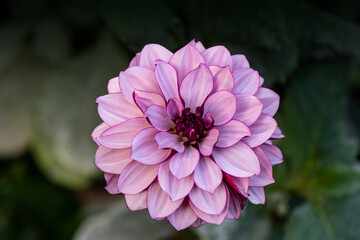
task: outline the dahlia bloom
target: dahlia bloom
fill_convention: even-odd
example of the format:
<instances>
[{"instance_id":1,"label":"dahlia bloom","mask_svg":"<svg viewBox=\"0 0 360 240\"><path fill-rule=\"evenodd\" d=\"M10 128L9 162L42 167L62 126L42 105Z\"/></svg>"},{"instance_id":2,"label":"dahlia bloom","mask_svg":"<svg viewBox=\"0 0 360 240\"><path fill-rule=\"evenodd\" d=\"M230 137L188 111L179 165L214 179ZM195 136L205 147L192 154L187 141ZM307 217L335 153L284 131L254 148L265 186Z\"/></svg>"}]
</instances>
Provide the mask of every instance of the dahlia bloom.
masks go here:
<instances>
[{"instance_id":1,"label":"dahlia bloom","mask_svg":"<svg viewBox=\"0 0 360 240\"><path fill-rule=\"evenodd\" d=\"M92 136L99 146L95 156L95 165L105 173L106 189L111 194L124 194L127 206L133 211L148 209L150 216L157 220L167 219L178 230L207 223L220 225L226 219L238 219L247 199L254 204L261 204L265 202L264 186L273 183L272 166L282 162L282 153L270 140L284 137L273 117L279 106L279 96L271 90L263 87L263 78L251 67L243 54L231 55L224 46L215 46L207 49L199 42L192 41L174 53L157 44L146 45L134 58L127 69L121 72L119 76L110 80L108 86L108 94L97 99L99 114L103 121L94 131Z\"/></svg>"}]
</instances>

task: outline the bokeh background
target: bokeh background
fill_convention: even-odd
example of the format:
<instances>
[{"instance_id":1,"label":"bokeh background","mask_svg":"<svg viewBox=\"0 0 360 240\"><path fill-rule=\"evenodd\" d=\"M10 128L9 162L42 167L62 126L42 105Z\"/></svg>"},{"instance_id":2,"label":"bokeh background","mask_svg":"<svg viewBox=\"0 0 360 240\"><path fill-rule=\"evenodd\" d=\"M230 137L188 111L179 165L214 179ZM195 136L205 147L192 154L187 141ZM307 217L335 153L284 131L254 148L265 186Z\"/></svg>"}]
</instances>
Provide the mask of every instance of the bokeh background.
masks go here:
<instances>
[{"instance_id":1,"label":"bokeh background","mask_svg":"<svg viewBox=\"0 0 360 240\"><path fill-rule=\"evenodd\" d=\"M223 240L238 239L331 239L360 239L360 164L359 160L360 132L360 0L297 1L278 0L256 1L199 1L191 0L175 1L57 0L0 0L0 239L9 240L67 239L86 240L144 239L219 239ZM280 109L275 117L287 138L276 142L284 152L284 163L274 167L275 183L266 188L266 205L247 205L238 221L225 221L220 227L208 226L176 232L168 223L151 220L146 211L132 213L126 208L122 196L112 196L103 189L105 184L101 171L96 169L93 163L93 157L97 147L90 137L93 128L102 121L97 114L96 97L105 94L108 80L127 68L131 58L147 43L159 43L174 52L194 38L206 46L225 45L233 54L244 53L251 64L265 79L265 85L281 95Z\"/></svg>"}]
</instances>

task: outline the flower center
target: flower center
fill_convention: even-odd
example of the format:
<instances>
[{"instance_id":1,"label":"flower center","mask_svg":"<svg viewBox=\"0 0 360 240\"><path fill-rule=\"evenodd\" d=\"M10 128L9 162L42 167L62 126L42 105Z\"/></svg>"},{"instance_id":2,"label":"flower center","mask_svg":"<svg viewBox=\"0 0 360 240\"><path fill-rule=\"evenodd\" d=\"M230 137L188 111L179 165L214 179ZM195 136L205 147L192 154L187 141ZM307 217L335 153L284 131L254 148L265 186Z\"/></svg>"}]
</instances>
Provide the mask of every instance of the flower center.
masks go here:
<instances>
[{"instance_id":1,"label":"flower center","mask_svg":"<svg viewBox=\"0 0 360 240\"><path fill-rule=\"evenodd\" d=\"M210 115L211 114L207 114L202 118L203 112L203 108L198 106L193 114L189 108L184 109L181 116L175 121L175 127L174 132L179 135L179 141L190 144L194 145L206 135L208 130L210 130L213 126L213 120Z\"/></svg>"}]
</instances>

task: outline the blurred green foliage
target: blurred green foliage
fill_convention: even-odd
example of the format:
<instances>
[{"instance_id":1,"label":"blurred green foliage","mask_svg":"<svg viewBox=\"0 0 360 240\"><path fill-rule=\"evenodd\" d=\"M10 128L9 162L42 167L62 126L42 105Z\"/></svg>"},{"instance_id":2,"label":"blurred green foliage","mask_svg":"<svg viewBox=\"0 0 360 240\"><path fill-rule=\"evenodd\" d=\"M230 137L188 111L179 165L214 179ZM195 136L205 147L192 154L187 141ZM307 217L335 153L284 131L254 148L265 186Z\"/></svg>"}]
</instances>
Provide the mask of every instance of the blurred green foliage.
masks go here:
<instances>
[{"instance_id":1,"label":"blurred green foliage","mask_svg":"<svg viewBox=\"0 0 360 240\"><path fill-rule=\"evenodd\" d=\"M360 163L360 2L356 0L332 1L269 0L215 1L172 1L168 0L152 1L77 0L73 1L43 0L5 0L0 2L0 239L133 239L137 238L168 239L360 239ZM265 78L265 85L280 93L281 101L279 113L275 117L287 138L277 142L284 154L284 163L273 168L276 183L266 188L267 200L265 206L247 206L238 221L226 221L219 227L209 226L177 232L166 223L150 220L146 213L128 213L121 196L110 197L103 189L104 182L100 172L93 166L93 156L97 147L90 138L91 131L100 122L95 103L96 97L106 93L107 80L126 68L132 56L146 44L155 42L175 51L194 38L203 42L206 47L218 44L225 45L233 53L245 53L252 67Z\"/></svg>"}]
</instances>

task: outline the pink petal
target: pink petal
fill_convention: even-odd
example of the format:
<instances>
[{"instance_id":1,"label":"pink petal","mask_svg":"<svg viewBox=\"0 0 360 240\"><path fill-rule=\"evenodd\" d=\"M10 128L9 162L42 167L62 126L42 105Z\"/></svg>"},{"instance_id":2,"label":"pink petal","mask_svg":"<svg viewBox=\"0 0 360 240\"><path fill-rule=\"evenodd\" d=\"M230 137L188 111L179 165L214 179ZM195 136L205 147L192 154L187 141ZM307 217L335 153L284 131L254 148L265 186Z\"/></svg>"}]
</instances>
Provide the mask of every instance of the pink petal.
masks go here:
<instances>
[{"instance_id":1,"label":"pink petal","mask_svg":"<svg viewBox=\"0 0 360 240\"><path fill-rule=\"evenodd\" d=\"M201 52L205 50L205 48L201 42L200 41L196 42L195 40L192 40L189 44L193 46L198 49L199 52Z\"/></svg>"},{"instance_id":2,"label":"pink petal","mask_svg":"<svg viewBox=\"0 0 360 240\"><path fill-rule=\"evenodd\" d=\"M262 112L271 116L274 116L277 111L279 107L279 103L280 99L279 95L277 94L273 91L267 88L260 87L255 95L263 104L264 105L263 110Z\"/></svg>"},{"instance_id":3,"label":"pink petal","mask_svg":"<svg viewBox=\"0 0 360 240\"><path fill-rule=\"evenodd\" d=\"M129 67L139 66L140 62L141 53L139 53L141 52L137 53L133 59L131 61L129 65Z\"/></svg>"},{"instance_id":4,"label":"pink petal","mask_svg":"<svg viewBox=\"0 0 360 240\"><path fill-rule=\"evenodd\" d=\"M136 161L132 161L124 168L119 178L118 183L118 189L121 193L126 194L135 194L139 193L148 187L153 181L157 177L158 165L152 166L144 165Z\"/></svg>"},{"instance_id":5,"label":"pink petal","mask_svg":"<svg viewBox=\"0 0 360 240\"><path fill-rule=\"evenodd\" d=\"M108 125L112 126L122 122L128 119L138 117L142 117L143 115L136 105L128 102L122 93L115 93L111 94L108 94L97 98L96 102L98 103L98 112L103 121L107 123Z\"/></svg>"},{"instance_id":6,"label":"pink petal","mask_svg":"<svg viewBox=\"0 0 360 240\"><path fill-rule=\"evenodd\" d=\"M248 68L250 67L249 63L246 58L245 55L241 54L235 54L237 55L232 55L233 71L234 72L242 68Z\"/></svg>"},{"instance_id":7,"label":"pink petal","mask_svg":"<svg viewBox=\"0 0 360 240\"><path fill-rule=\"evenodd\" d=\"M212 154L214 145L217 143L219 134L219 130L215 128L214 128L210 130L209 130L204 138L198 143L199 145L199 149L200 153L204 156L209 156Z\"/></svg>"},{"instance_id":8,"label":"pink petal","mask_svg":"<svg viewBox=\"0 0 360 240\"><path fill-rule=\"evenodd\" d=\"M238 219L240 216L241 210L243 209L244 205L243 201L245 200L246 201L244 197L242 197L239 193L230 190L229 209L227 214L226 219Z\"/></svg>"},{"instance_id":9,"label":"pink petal","mask_svg":"<svg viewBox=\"0 0 360 240\"><path fill-rule=\"evenodd\" d=\"M179 179L181 179L188 176L193 172L197 165L199 160L200 155L198 150L191 146L187 146L189 147L186 147L183 153L176 153L170 160L170 162L169 166L171 173Z\"/></svg>"},{"instance_id":10,"label":"pink petal","mask_svg":"<svg viewBox=\"0 0 360 240\"><path fill-rule=\"evenodd\" d=\"M249 179L248 177L233 177L235 176L231 177L233 182L235 185L237 189L234 189L239 193L241 193L244 197L248 197Z\"/></svg>"},{"instance_id":11,"label":"pink petal","mask_svg":"<svg viewBox=\"0 0 360 240\"><path fill-rule=\"evenodd\" d=\"M221 68L222 67L212 66L209 68L214 76L214 81L213 92L219 91L223 90L232 91L234 86L234 78L230 70L230 67L228 66ZM216 67L216 71L215 69Z\"/></svg>"},{"instance_id":12,"label":"pink petal","mask_svg":"<svg viewBox=\"0 0 360 240\"><path fill-rule=\"evenodd\" d=\"M281 129L277 126L273 134L270 138L273 139L280 139L285 137L282 133Z\"/></svg>"},{"instance_id":13,"label":"pink petal","mask_svg":"<svg viewBox=\"0 0 360 240\"><path fill-rule=\"evenodd\" d=\"M157 81L163 94L167 101L172 98L174 98L180 100L178 85L177 75L176 71L173 66L166 62L162 61L156 61L155 73Z\"/></svg>"},{"instance_id":14,"label":"pink petal","mask_svg":"<svg viewBox=\"0 0 360 240\"><path fill-rule=\"evenodd\" d=\"M181 96L185 103L185 107L189 107L193 113L195 111L196 107L201 106L208 95L212 91L213 83L213 78L211 73L209 69L205 64L201 64L198 68L186 75L180 86L180 92Z\"/></svg>"},{"instance_id":15,"label":"pink petal","mask_svg":"<svg viewBox=\"0 0 360 240\"><path fill-rule=\"evenodd\" d=\"M238 94L241 93L253 95L256 93L259 87L259 76L258 72L250 68L244 68L237 71L233 72L234 80L235 78L235 83L233 91L234 94Z\"/></svg>"},{"instance_id":16,"label":"pink petal","mask_svg":"<svg viewBox=\"0 0 360 240\"><path fill-rule=\"evenodd\" d=\"M173 121L168 117L166 109L160 106L156 105L151 105L153 106L148 107L146 112L145 112L144 116L148 118L152 125L157 129L161 131L167 131L170 129L175 127L175 125Z\"/></svg>"},{"instance_id":17,"label":"pink petal","mask_svg":"<svg viewBox=\"0 0 360 240\"><path fill-rule=\"evenodd\" d=\"M142 49L140 59L139 65L153 70L155 69L155 61L158 60L162 60L166 62L170 61L169 60L173 54L169 50L162 46L158 44L148 44Z\"/></svg>"},{"instance_id":18,"label":"pink petal","mask_svg":"<svg viewBox=\"0 0 360 240\"><path fill-rule=\"evenodd\" d=\"M204 59L206 64L209 66L214 65L218 66L223 67L229 66L231 71L233 67L231 55L229 51L223 46L215 46L205 50L201 53Z\"/></svg>"},{"instance_id":19,"label":"pink petal","mask_svg":"<svg viewBox=\"0 0 360 240\"><path fill-rule=\"evenodd\" d=\"M145 113L148 107L152 105L158 105L164 107L166 106L164 98L160 95L156 93L143 91L137 90L136 89L133 93L133 97L137 106L140 108L143 113Z\"/></svg>"},{"instance_id":20,"label":"pink petal","mask_svg":"<svg viewBox=\"0 0 360 240\"><path fill-rule=\"evenodd\" d=\"M191 225L196 228L206 224L206 223L208 223L203 220L199 218Z\"/></svg>"},{"instance_id":21,"label":"pink petal","mask_svg":"<svg viewBox=\"0 0 360 240\"><path fill-rule=\"evenodd\" d=\"M130 148L132 145L132 141L135 135L140 131L151 126L144 117L140 117L136 118L133 118L113 126L103 132L97 140L101 144L106 147L111 148L117 149Z\"/></svg>"},{"instance_id":22,"label":"pink petal","mask_svg":"<svg viewBox=\"0 0 360 240\"><path fill-rule=\"evenodd\" d=\"M192 225L198 218L198 217L193 211L188 203L183 202L181 205L175 212L168 216L168 219L171 224L175 229L179 231L188 227Z\"/></svg>"},{"instance_id":23,"label":"pink petal","mask_svg":"<svg viewBox=\"0 0 360 240\"><path fill-rule=\"evenodd\" d=\"M257 121L249 127L250 130L252 134L251 136L243 138L242 141L246 143L251 147L253 148L260 145L268 140L274 132L277 125L276 121L270 116L266 114L261 114Z\"/></svg>"},{"instance_id":24,"label":"pink petal","mask_svg":"<svg viewBox=\"0 0 360 240\"><path fill-rule=\"evenodd\" d=\"M220 92L216 92L209 97L205 102L204 107L204 114L210 112L211 116L214 120L214 124L215 126L222 125L230 121L233 117L235 113L236 109L236 99L234 95L230 92L226 91L218 91Z\"/></svg>"},{"instance_id":25,"label":"pink petal","mask_svg":"<svg viewBox=\"0 0 360 240\"><path fill-rule=\"evenodd\" d=\"M226 204L227 193L224 184L220 184L213 194L210 193L195 186L194 186L189 195L189 197L191 201L197 208L205 213L210 214L216 215L221 213L223 211Z\"/></svg>"},{"instance_id":26,"label":"pink petal","mask_svg":"<svg viewBox=\"0 0 360 240\"><path fill-rule=\"evenodd\" d=\"M260 79L259 86L262 86L264 82L264 78L260 76L259 77Z\"/></svg>"},{"instance_id":27,"label":"pink petal","mask_svg":"<svg viewBox=\"0 0 360 240\"><path fill-rule=\"evenodd\" d=\"M101 170L105 172L116 174L121 174L126 165L132 161L130 158L131 149L111 149L101 146L100 145L97 151L96 150L95 159L95 165Z\"/></svg>"},{"instance_id":28,"label":"pink petal","mask_svg":"<svg viewBox=\"0 0 360 240\"><path fill-rule=\"evenodd\" d=\"M257 156L260 162L261 169L259 175L255 175L250 177L249 185L252 186L265 186L274 183L275 181L273 178L272 170L272 166L270 161L266 154L264 152L260 147L257 147L253 149L254 152Z\"/></svg>"},{"instance_id":29,"label":"pink petal","mask_svg":"<svg viewBox=\"0 0 360 240\"><path fill-rule=\"evenodd\" d=\"M145 190L137 194L131 194L133 195L126 194L125 197L127 207L132 211L137 211L142 210L147 208L147 190Z\"/></svg>"},{"instance_id":30,"label":"pink petal","mask_svg":"<svg viewBox=\"0 0 360 240\"><path fill-rule=\"evenodd\" d=\"M104 175L107 185L106 184L105 188L108 192L108 193L112 194L116 194L120 193L118 189L117 188L118 181L119 177L120 176L116 174L116 175L108 173L104 173Z\"/></svg>"},{"instance_id":31,"label":"pink petal","mask_svg":"<svg viewBox=\"0 0 360 240\"><path fill-rule=\"evenodd\" d=\"M117 77L115 77L109 80L107 88L109 93L117 93L121 92L121 90L119 84L119 78Z\"/></svg>"},{"instance_id":32,"label":"pink petal","mask_svg":"<svg viewBox=\"0 0 360 240\"><path fill-rule=\"evenodd\" d=\"M183 202L183 198L176 201L171 201L170 197L162 190L158 182L154 182L150 187L148 191L147 202L148 208L151 218L156 219L166 217L173 213L176 209L178 209L182 202Z\"/></svg>"},{"instance_id":33,"label":"pink petal","mask_svg":"<svg viewBox=\"0 0 360 240\"><path fill-rule=\"evenodd\" d=\"M171 58L169 62L175 69L177 72L178 79L179 85L182 83L183 79L188 73L197 68L198 68L201 63L205 63L205 62L202 56L198 50L194 47L188 44L176 52L174 54Z\"/></svg>"},{"instance_id":34,"label":"pink petal","mask_svg":"<svg viewBox=\"0 0 360 240\"><path fill-rule=\"evenodd\" d=\"M267 144L263 144L259 146L265 153L269 159L272 165L274 165L279 164L283 162L283 157L282 153L280 149L273 145Z\"/></svg>"},{"instance_id":35,"label":"pink petal","mask_svg":"<svg viewBox=\"0 0 360 240\"><path fill-rule=\"evenodd\" d=\"M243 123L237 120L232 120L227 123L223 125L216 127L219 131L219 134L218 141L215 146L224 148L229 147L233 145L239 141L241 139L246 136L250 136L252 134L251 133L248 127Z\"/></svg>"},{"instance_id":36,"label":"pink petal","mask_svg":"<svg viewBox=\"0 0 360 240\"><path fill-rule=\"evenodd\" d=\"M103 132L110 127L109 125L103 122L104 123L99 124L93 131L91 135L92 138L94 142L96 142L99 146L100 144L97 140L97 139L102 133Z\"/></svg>"},{"instance_id":37,"label":"pink petal","mask_svg":"<svg viewBox=\"0 0 360 240\"><path fill-rule=\"evenodd\" d=\"M175 150L180 153L184 152L185 148L185 147L182 141L179 141L179 137L177 134L173 134L168 132L160 132L155 135L156 142L157 140L158 148L161 149L166 148L170 148Z\"/></svg>"},{"instance_id":38,"label":"pink petal","mask_svg":"<svg viewBox=\"0 0 360 240\"><path fill-rule=\"evenodd\" d=\"M263 107L263 105L257 97L251 95L245 94L237 94L236 97L236 101L237 107L236 112L234 116L234 119L236 119L244 123L248 126L252 125L259 117L262 111Z\"/></svg>"},{"instance_id":39,"label":"pink petal","mask_svg":"<svg viewBox=\"0 0 360 240\"><path fill-rule=\"evenodd\" d=\"M179 180L173 175L171 173L169 167L169 161L168 161L161 163L158 172L158 180L161 187L164 191L168 194L172 201L175 201L183 198L188 195L191 190L193 187L194 183L194 179L192 175L190 175L187 177L183 178Z\"/></svg>"},{"instance_id":40,"label":"pink petal","mask_svg":"<svg viewBox=\"0 0 360 240\"><path fill-rule=\"evenodd\" d=\"M167 106L167 114L171 119L175 120L179 117L180 117L184 108L182 102L176 99L170 99Z\"/></svg>"},{"instance_id":41,"label":"pink petal","mask_svg":"<svg viewBox=\"0 0 360 240\"><path fill-rule=\"evenodd\" d=\"M127 101L131 103L134 103L133 97L133 93L135 89L144 91L157 93L162 95L158 84L156 80L154 71L150 69L143 67L139 67L131 67L120 73L119 80L121 89Z\"/></svg>"},{"instance_id":42,"label":"pink petal","mask_svg":"<svg viewBox=\"0 0 360 240\"><path fill-rule=\"evenodd\" d=\"M247 177L251 176L260 172L260 166L258 158L249 146L241 141L232 146L228 148L214 148L213 155L214 159L220 168L227 173L234 176L239 177Z\"/></svg>"},{"instance_id":43,"label":"pink petal","mask_svg":"<svg viewBox=\"0 0 360 240\"><path fill-rule=\"evenodd\" d=\"M213 194L222 181L223 176L221 170L216 164L213 160L208 157L201 156L198 164L194 172L194 180L197 186L210 193Z\"/></svg>"},{"instance_id":44,"label":"pink petal","mask_svg":"<svg viewBox=\"0 0 360 240\"><path fill-rule=\"evenodd\" d=\"M155 165L160 163L166 159L170 154L172 150L170 149L158 149L158 145L155 139L155 135L159 132L154 128L146 128L138 133L134 138L132 142L132 152L130 157L135 160L146 165Z\"/></svg>"},{"instance_id":45,"label":"pink petal","mask_svg":"<svg viewBox=\"0 0 360 240\"><path fill-rule=\"evenodd\" d=\"M265 196L264 187L249 187L249 195L248 199L249 199L251 203L256 204L264 204L265 202Z\"/></svg>"}]
</instances>

